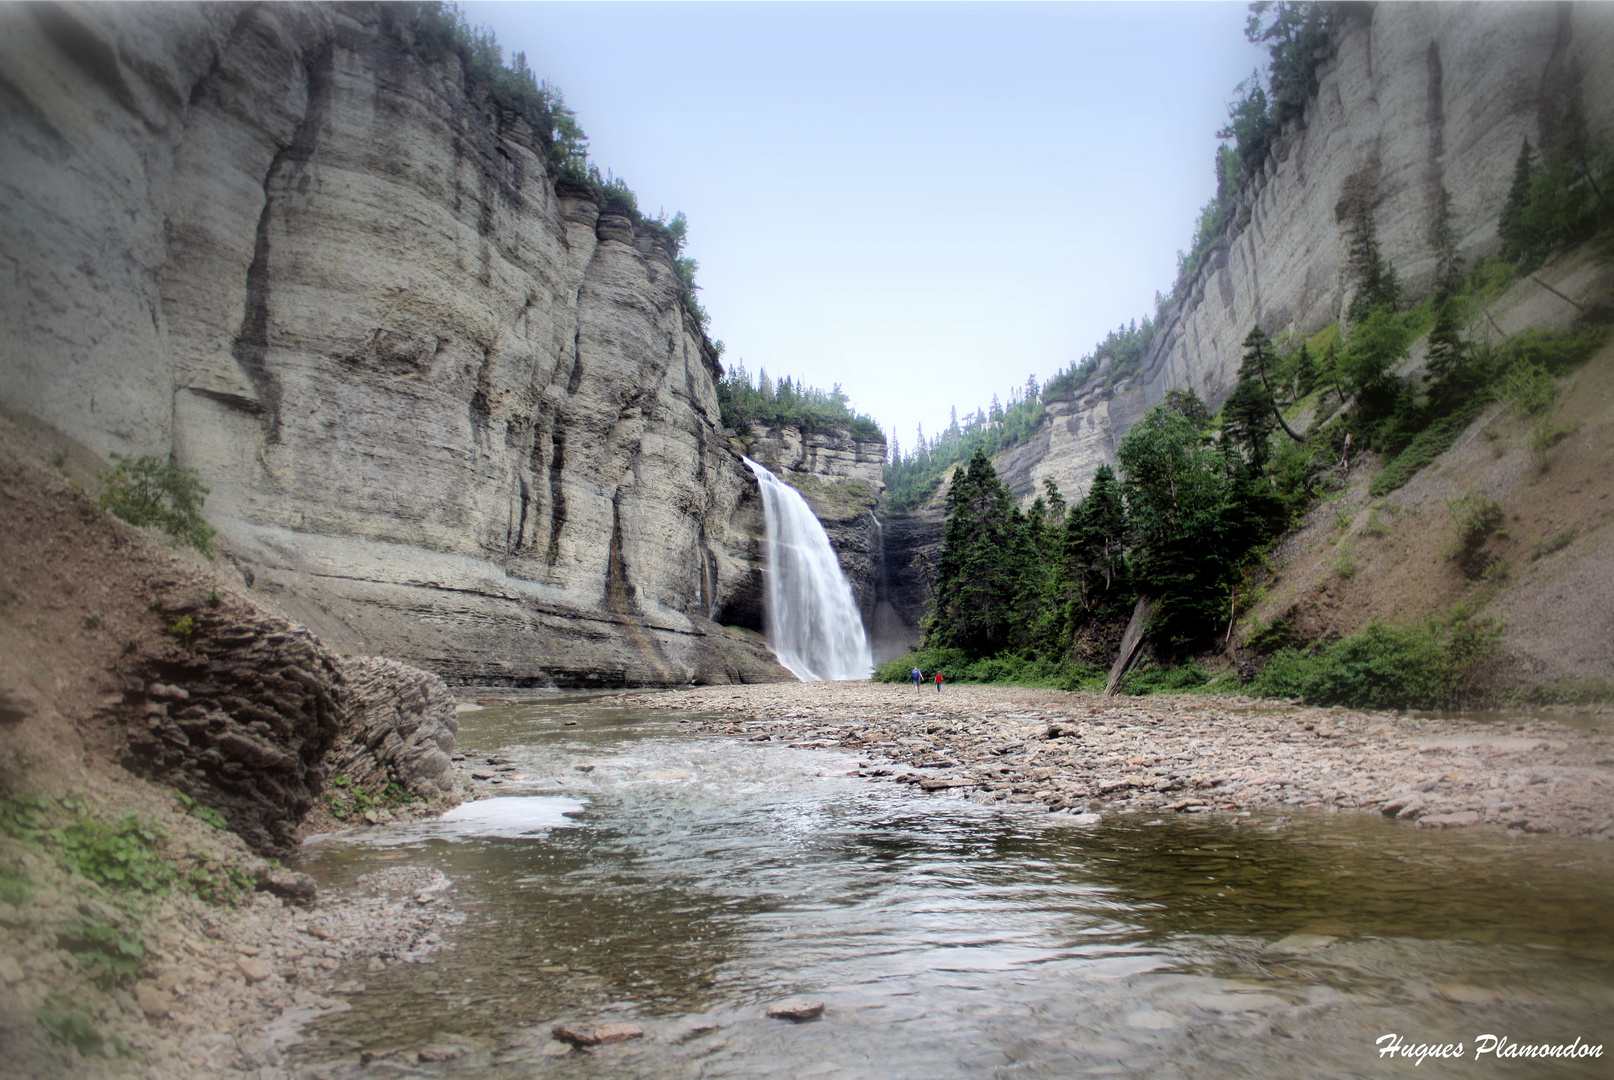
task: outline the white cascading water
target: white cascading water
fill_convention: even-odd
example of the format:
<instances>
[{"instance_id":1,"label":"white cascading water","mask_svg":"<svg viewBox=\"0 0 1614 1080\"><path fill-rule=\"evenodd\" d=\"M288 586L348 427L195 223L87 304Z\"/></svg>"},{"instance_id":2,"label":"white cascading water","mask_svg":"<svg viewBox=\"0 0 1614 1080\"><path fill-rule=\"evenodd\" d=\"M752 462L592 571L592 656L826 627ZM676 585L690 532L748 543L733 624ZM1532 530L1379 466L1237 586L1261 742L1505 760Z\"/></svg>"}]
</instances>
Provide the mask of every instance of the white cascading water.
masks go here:
<instances>
[{"instance_id":1,"label":"white cascading water","mask_svg":"<svg viewBox=\"0 0 1614 1080\"><path fill-rule=\"evenodd\" d=\"M844 576L825 530L801 495L760 464L744 459L758 479L763 498L767 539L765 603L766 639L781 663L803 681L868 679L872 666L871 651L850 584Z\"/></svg>"}]
</instances>

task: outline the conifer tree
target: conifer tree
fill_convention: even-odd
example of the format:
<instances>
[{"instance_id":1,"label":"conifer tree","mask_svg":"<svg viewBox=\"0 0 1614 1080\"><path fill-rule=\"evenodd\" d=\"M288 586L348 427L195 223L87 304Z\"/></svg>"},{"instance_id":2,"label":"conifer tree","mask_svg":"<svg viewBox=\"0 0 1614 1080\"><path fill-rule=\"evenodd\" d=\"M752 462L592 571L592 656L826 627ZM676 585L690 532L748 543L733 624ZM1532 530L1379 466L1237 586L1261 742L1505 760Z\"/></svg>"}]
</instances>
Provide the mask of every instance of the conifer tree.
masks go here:
<instances>
[{"instance_id":1,"label":"conifer tree","mask_svg":"<svg viewBox=\"0 0 1614 1080\"><path fill-rule=\"evenodd\" d=\"M956 472L946 498L947 523L938 567L934 600L925 633L926 647L957 647L974 657L994 654L1009 645L1023 588L1024 520L984 452L977 450L967 465Z\"/></svg>"},{"instance_id":2,"label":"conifer tree","mask_svg":"<svg viewBox=\"0 0 1614 1080\"><path fill-rule=\"evenodd\" d=\"M1515 162L1514 175L1510 189L1499 218L1498 233L1503 243L1501 253L1503 258L1513 261L1524 261L1537 244L1528 214L1534 168L1534 156L1529 140L1525 138Z\"/></svg>"},{"instance_id":3,"label":"conifer tree","mask_svg":"<svg viewBox=\"0 0 1614 1080\"><path fill-rule=\"evenodd\" d=\"M1317 366L1306 344L1302 342L1295 359L1294 387L1297 398L1303 398L1312 392L1316 385L1318 377Z\"/></svg>"},{"instance_id":4,"label":"conifer tree","mask_svg":"<svg viewBox=\"0 0 1614 1080\"><path fill-rule=\"evenodd\" d=\"M1348 256L1348 269L1358 289L1348 310L1348 319L1353 326L1364 322L1375 309L1381 308L1393 311L1399 305L1401 293L1398 277L1393 266L1382 258L1376 237L1376 230L1369 197L1362 193L1357 198L1352 220L1351 238Z\"/></svg>"},{"instance_id":5,"label":"conifer tree","mask_svg":"<svg viewBox=\"0 0 1614 1080\"><path fill-rule=\"evenodd\" d=\"M1451 199L1449 191L1442 187L1433 232L1436 260L1436 293L1434 299L1436 322L1430 333L1427 355L1427 378L1440 379L1454 374L1464 363L1464 344L1461 339L1461 295L1463 283L1462 260L1457 250L1455 229L1452 222Z\"/></svg>"},{"instance_id":6,"label":"conifer tree","mask_svg":"<svg viewBox=\"0 0 1614 1080\"><path fill-rule=\"evenodd\" d=\"M1077 592L1077 601L1082 608L1093 608L1122 591L1127 521L1120 485L1113 470L1106 463L1096 469L1086 497L1067 516L1064 541L1065 574Z\"/></svg>"}]
</instances>

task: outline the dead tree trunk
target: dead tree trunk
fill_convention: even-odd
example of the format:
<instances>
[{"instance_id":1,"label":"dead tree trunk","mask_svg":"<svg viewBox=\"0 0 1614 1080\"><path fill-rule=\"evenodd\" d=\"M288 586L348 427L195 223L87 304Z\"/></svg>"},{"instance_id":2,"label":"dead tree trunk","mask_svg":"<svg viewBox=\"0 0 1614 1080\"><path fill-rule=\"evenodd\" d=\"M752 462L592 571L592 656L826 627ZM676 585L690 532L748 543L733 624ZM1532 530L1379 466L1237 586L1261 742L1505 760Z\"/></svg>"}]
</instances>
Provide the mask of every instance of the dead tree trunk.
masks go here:
<instances>
[{"instance_id":1,"label":"dead tree trunk","mask_svg":"<svg viewBox=\"0 0 1614 1080\"><path fill-rule=\"evenodd\" d=\"M1107 697L1114 695L1122 678L1135 660L1142 642L1144 632L1159 604L1158 599L1140 595L1123 637L1119 654L1109 674L1104 692Z\"/></svg>"}]
</instances>

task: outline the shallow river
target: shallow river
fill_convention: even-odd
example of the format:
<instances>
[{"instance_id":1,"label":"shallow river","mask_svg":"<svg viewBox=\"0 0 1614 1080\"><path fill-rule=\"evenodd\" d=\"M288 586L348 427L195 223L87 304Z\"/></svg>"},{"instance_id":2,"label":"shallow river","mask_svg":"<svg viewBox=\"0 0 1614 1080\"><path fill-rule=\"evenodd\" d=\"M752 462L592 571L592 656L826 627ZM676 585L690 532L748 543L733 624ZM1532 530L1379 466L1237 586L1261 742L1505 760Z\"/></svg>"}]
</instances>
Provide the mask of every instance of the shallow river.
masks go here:
<instances>
[{"instance_id":1,"label":"shallow river","mask_svg":"<svg viewBox=\"0 0 1614 1080\"><path fill-rule=\"evenodd\" d=\"M402 863L438 868L452 883L441 896L466 916L430 961L343 974L366 984L349 1011L321 1022L294 1056L300 1067L336 1077L420 1074L450 1077L1149 1077L1614 1076L1614 845L1480 831L1437 834L1365 815L1106 818L1097 828L1048 827L1048 816L834 774L857 766L857 756L703 735L679 715L628 710L604 698L495 709L463 716L462 747L473 762L504 756L516 767L497 801L468 805L463 820L377 828L312 844L302 866L327 888L348 888L363 874ZM646 1038L559 1058L542 1056L550 1027L560 1021L638 1023ZM1475 1058L1475 1036L1490 1033L1521 1043L1608 1043L1605 1057L1574 1062ZM1392 1032L1410 1043L1464 1043L1462 1060L1380 1058L1375 1041ZM767 1018L767 1005L792 996L825 1001L822 1017L801 1023ZM459 1044L451 1060L414 1063L398 1052Z\"/></svg>"}]
</instances>

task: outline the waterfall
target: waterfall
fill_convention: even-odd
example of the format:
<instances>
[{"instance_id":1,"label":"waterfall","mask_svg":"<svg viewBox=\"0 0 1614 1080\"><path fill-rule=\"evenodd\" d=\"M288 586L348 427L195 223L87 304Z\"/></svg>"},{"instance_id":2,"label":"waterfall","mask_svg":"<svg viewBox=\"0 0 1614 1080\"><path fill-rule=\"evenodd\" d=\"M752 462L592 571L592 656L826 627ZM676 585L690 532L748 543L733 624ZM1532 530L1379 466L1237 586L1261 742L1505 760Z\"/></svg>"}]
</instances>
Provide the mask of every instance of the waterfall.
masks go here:
<instances>
[{"instance_id":1,"label":"waterfall","mask_svg":"<svg viewBox=\"0 0 1614 1080\"><path fill-rule=\"evenodd\" d=\"M870 648L850 584L845 577L823 527L802 496L761 465L747 458L743 459L758 479L763 498L766 527L765 625L768 644L783 665L804 681L868 679L872 666Z\"/></svg>"}]
</instances>

